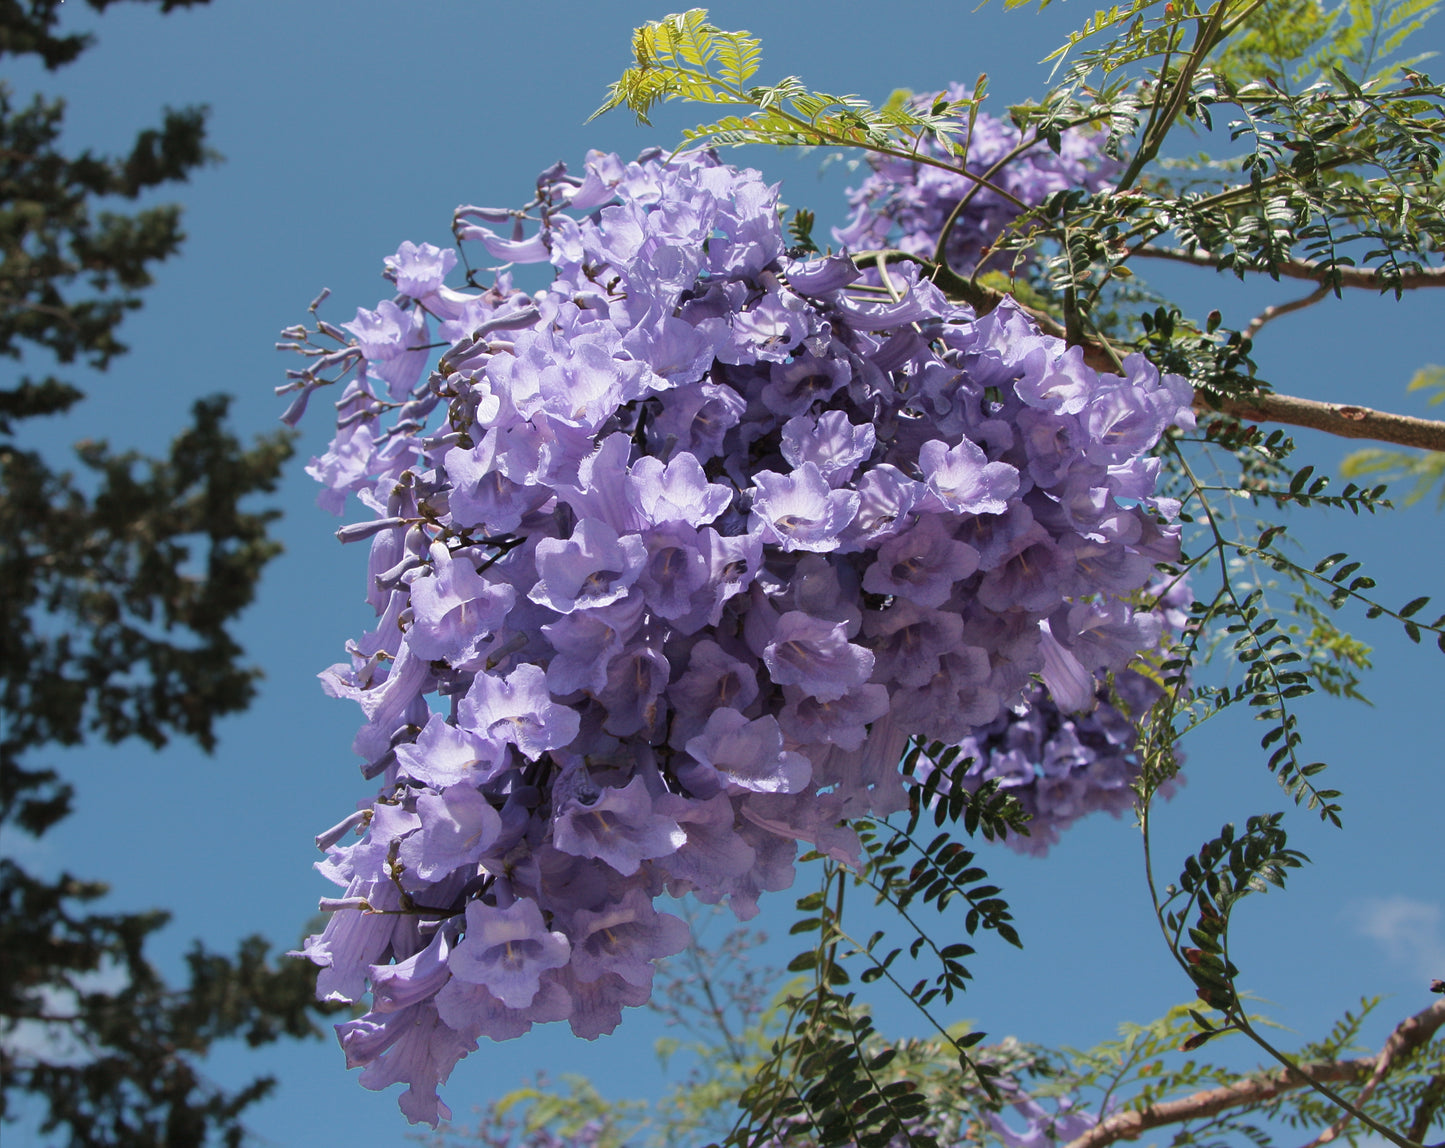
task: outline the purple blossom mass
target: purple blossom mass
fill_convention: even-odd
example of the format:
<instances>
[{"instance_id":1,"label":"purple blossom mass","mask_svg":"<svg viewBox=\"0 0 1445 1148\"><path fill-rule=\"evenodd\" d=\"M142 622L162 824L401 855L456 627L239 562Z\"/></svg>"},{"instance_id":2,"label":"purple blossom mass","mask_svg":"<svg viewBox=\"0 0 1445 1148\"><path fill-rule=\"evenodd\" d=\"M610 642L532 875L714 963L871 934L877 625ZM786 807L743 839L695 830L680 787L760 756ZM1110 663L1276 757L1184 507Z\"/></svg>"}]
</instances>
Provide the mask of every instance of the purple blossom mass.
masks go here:
<instances>
[{"instance_id":1,"label":"purple blossom mass","mask_svg":"<svg viewBox=\"0 0 1445 1148\"><path fill-rule=\"evenodd\" d=\"M1136 635L1128 651L1116 645L1111 652L1090 639L1088 631L1109 629L1108 613L1083 603L1068 610L1080 630L1072 651L1053 638L1049 623L1044 623L1044 663L1039 678L1016 704L956 742L957 760L968 764L959 781L972 792L991 779L1016 798L1029 815L1028 834L1010 836L1007 843L1017 851L1042 856L1059 840L1060 832L1088 813L1103 811L1117 817L1133 806L1133 785L1141 775L1136 722L1164 694L1161 685L1146 669L1119 668L1132 652L1148 644ZM1182 629L1191 595L1185 578L1148 588L1145 595L1158 600L1153 612L1139 611L1130 620L1164 645ZM914 779L924 784L936 767L926 752L918 756ZM1158 792L1168 798L1184 780L1181 776L1165 783ZM935 787L946 794L951 784L945 777ZM1175 746L1176 761L1182 765L1182 752Z\"/></svg>"},{"instance_id":2,"label":"purple blossom mass","mask_svg":"<svg viewBox=\"0 0 1445 1148\"><path fill-rule=\"evenodd\" d=\"M981 265L1007 273L1011 257L995 256L993 244L1024 209L998 192L1002 190L1027 206L1038 204L1053 193L1079 188L1093 193L1109 187L1120 166L1100 153L1101 136L1073 130L1062 133L1056 151L1040 140L995 172L990 170L1023 142L1017 127L979 111L968 130L968 170L978 176L988 173L990 186L977 186L976 181L940 168L888 157L870 157L873 172L860 187L848 192L854 214L846 226L833 232L837 240L853 250L896 248L932 260L942 228L966 195L971 196L951 228L944 255L953 272L967 275ZM944 91L914 96L914 104L927 111L938 99L956 101L968 98L968 89L955 83ZM943 158L933 141L925 137L918 147L931 158Z\"/></svg>"},{"instance_id":3,"label":"purple blossom mass","mask_svg":"<svg viewBox=\"0 0 1445 1148\"><path fill-rule=\"evenodd\" d=\"M592 152L578 174L551 168L523 209L458 208L454 228L473 268L487 259L551 264L552 286L527 295L502 270L487 290L449 288L454 253L407 242L384 264L399 293L347 326L355 341L320 350L292 378L292 420L316 387L338 386L336 440L310 467L328 508L362 507L342 540L371 539L365 596L377 620L322 677L326 691L363 707L354 748L378 795L324 835L321 873L341 887L327 931L306 941L324 998L371 1005L338 1031L368 1088L403 1082L406 1115L433 1123L443 1110L435 1089L481 1036L505 1040L551 1020L594 1038L649 997L653 963L686 944L686 926L654 905L667 891L753 915L760 892L787 887L800 845L855 862L859 846L846 819L900 810L908 797L899 764L912 737L965 744L983 774L1016 786L1043 829L1125 798L1130 775L1123 717L1106 703L1078 715L1110 672L1119 696L1136 687L1125 666L1160 637L1140 593L1178 545L1149 455L1167 427L1191 425L1189 387L1132 358L1125 376L1100 375L1008 301L986 316L950 301L906 268L893 276L898 298L879 300L844 256L804 263L786 257L775 186L706 154L624 160ZM1052 170L1009 185L1030 201L1089 165L1071 141ZM979 121L979 163L1003 128Z\"/></svg>"}]
</instances>

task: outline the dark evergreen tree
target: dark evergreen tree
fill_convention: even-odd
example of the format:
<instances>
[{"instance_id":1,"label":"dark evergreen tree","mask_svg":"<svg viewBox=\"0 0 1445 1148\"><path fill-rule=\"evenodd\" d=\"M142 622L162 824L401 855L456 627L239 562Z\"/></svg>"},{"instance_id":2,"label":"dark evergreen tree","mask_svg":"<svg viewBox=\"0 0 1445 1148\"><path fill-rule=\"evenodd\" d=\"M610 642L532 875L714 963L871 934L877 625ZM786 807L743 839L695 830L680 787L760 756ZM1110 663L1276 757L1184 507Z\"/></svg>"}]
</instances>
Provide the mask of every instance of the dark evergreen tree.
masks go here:
<instances>
[{"instance_id":1,"label":"dark evergreen tree","mask_svg":"<svg viewBox=\"0 0 1445 1148\"><path fill-rule=\"evenodd\" d=\"M203 399L164 458L112 452L104 443L78 443L79 478L57 469L23 442L27 421L68 411L84 397L70 373L104 368L126 350L117 333L124 316L139 306L154 265L177 252L183 237L176 205L117 213L96 206L181 181L207 161L204 109L167 110L160 126L142 131L126 156L68 155L58 145L65 105L38 97L24 103L0 83L0 354L15 365L0 376L0 830L40 836L70 812L74 790L42 760L47 747L140 740L158 747L180 734L211 750L216 717L246 708L257 676L231 632L278 544L267 533L278 511L252 508L253 497L272 492L291 447L283 434L244 444L226 429L226 397ZM166 923L167 913L96 913L106 885L69 875L43 880L0 856L0 1118L43 1107L42 1128L58 1145L170 1145L242 1140L241 1111L273 1087L266 1077L232 1093L205 1080L198 1063L214 1040L239 1036L253 1045L313 1032L310 974L300 963L271 961L262 938L248 938L232 958L192 949L187 985L169 986L145 957L146 938ZM37 56L49 70L73 62L91 38L59 31L60 0L0 0L0 59ZM122 992L95 992L92 974L104 968L124 974ZM207 0L153 0L166 12ZM86 0L98 12L114 0Z\"/></svg>"}]
</instances>

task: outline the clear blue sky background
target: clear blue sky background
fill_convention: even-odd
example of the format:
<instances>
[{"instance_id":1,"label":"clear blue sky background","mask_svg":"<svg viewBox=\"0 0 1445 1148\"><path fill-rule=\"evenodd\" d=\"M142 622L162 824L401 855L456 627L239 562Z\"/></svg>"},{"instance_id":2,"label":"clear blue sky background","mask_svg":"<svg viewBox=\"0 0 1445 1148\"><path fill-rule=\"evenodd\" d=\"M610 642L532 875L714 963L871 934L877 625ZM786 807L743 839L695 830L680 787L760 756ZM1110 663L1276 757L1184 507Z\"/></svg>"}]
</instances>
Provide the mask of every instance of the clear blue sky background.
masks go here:
<instances>
[{"instance_id":1,"label":"clear blue sky background","mask_svg":"<svg viewBox=\"0 0 1445 1148\"><path fill-rule=\"evenodd\" d=\"M289 364L270 347L323 285L335 292L325 314L338 323L385 295L380 261L406 239L446 244L456 204L519 205L540 168L595 147L632 154L649 143L671 144L692 114L663 113L650 131L617 114L582 125L626 62L629 29L668 10L648 2L501 4L491 0L216 0L209 7L166 17L118 6L101 20L74 3L66 17L97 29L100 45L58 76L19 66L6 77L21 94L35 88L69 98L68 143L118 152L167 105L210 104L212 145L227 157L170 198L184 202L189 239L123 332L132 347L73 416L28 433L51 449L87 435L158 452L196 396L234 393L236 422L248 435L272 428L282 405L270 391ZM358 715L321 694L314 677L366 623L363 549L337 546L301 467L330 437L318 406L280 496L286 555L271 566L240 636L267 676L254 709L224 723L214 758L180 742L158 755L137 747L47 753L79 787L79 811L40 842L7 841L31 867L109 880L115 910L164 906L176 915L154 953L171 970L195 936L221 951L254 931L290 948L328 886L311 872L312 838L368 792L348 748ZM1334 763L1330 776L1346 795L1343 833L1297 815L1298 844L1317 859L1289 892L1248 907L1237 940L1244 984L1276 1003L1275 1019L1313 1037L1363 993L1392 994L1381 1016L1395 1019L1426 1005L1428 977L1445 975L1440 768L1443 658L1381 625L1360 625L1381 666L1366 684L1375 706L1327 703L1307 706L1307 750ZM1112 1035L1118 1020L1147 1020L1190 994L1151 928L1135 831L1108 819L1076 828L1045 862L990 849L987 859L1012 897L1026 950L984 944L962 1011L994 1035L1084 1046ZM1087 12L1061 2L1042 13L903 0L875 3L718 3L714 21L763 36L765 78L796 71L817 87L883 99L895 86L928 89L990 73L993 110L1043 91L1049 67L1037 64ZM1263 369L1282 391L1424 413L1403 386L1419 364L1443 359L1437 298L1395 302L1356 295L1274 323L1258 348ZM252 1112L251 1123L264 1144L397 1144L408 1132L392 1095L363 1092L331 1041L213 1057L214 1077L233 1083L265 1070L281 1077L278 1096ZM540 1070L590 1074L608 1095L655 1095L662 1085L650 1051L661 1024L638 1009L613 1038L587 1044L558 1029L473 1053L443 1092L459 1117ZM1165 870L1226 821L1284 806L1257 749L1259 726L1228 716L1189 745L1188 788L1158 819ZM1338 516L1299 522L1309 554L1343 550L1367 557L1389 603L1441 590L1442 520L1424 507L1374 520ZM1301 292L1173 269L1153 281L1240 327L1263 305ZM817 177L819 159L757 151L733 156L785 181L784 199L839 222L846 171ZM1303 450L1321 470L1337 470L1341 441L1302 435ZM922 1031L906 1005L880 998L884 1030ZM779 894L761 921L784 935L792 897ZM7 1148L41 1143L23 1125L4 1130ZM1421 35L1424 47L1440 46L1445 25Z\"/></svg>"}]
</instances>

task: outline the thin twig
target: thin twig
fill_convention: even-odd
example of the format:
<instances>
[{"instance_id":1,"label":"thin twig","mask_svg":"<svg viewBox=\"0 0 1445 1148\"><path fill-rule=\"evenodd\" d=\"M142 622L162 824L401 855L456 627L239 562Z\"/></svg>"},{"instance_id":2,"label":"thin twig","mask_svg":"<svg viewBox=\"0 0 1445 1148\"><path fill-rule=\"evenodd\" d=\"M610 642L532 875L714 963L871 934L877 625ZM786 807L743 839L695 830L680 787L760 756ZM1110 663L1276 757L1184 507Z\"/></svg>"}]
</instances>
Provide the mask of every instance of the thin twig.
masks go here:
<instances>
[{"instance_id":1,"label":"thin twig","mask_svg":"<svg viewBox=\"0 0 1445 1148\"><path fill-rule=\"evenodd\" d=\"M1305 309L1326 298L1330 293L1327 287L1322 286L1307 295L1285 303L1271 305L1250 321L1241 333L1244 337L1252 340L1267 323L1286 314Z\"/></svg>"},{"instance_id":2,"label":"thin twig","mask_svg":"<svg viewBox=\"0 0 1445 1148\"><path fill-rule=\"evenodd\" d=\"M1156 114L1161 102L1157 94L1148 124L1138 149L1116 184L1116 191L1124 191L1133 185L1147 163L1152 161L1187 101L1196 72L1219 39L1219 32L1228 6L1225 0L1220 0L1206 20L1202 14L1198 19L1195 43L1179 70L1167 104L1163 104L1163 115ZM1159 95L1165 90L1165 76L1159 76ZM1259 7L1260 0L1253 0L1249 10Z\"/></svg>"},{"instance_id":3,"label":"thin twig","mask_svg":"<svg viewBox=\"0 0 1445 1148\"><path fill-rule=\"evenodd\" d=\"M0 308L11 309L18 311L30 311L52 317L75 329L79 329L79 324L75 317L72 309L0 295Z\"/></svg>"},{"instance_id":4,"label":"thin twig","mask_svg":"<svg viewBox=\"0 0 1445 1148\"><path fill-rule=\"evenodd\" d=\"M1065 1148L1102 1148L1121 1139L1134 1139L1150 1129L1214 1115L1237 1107L1255 1107L1310 1083L1345 1083L1367 1074L1384 1076L1393 1064L1427 1043L1445 1022L1445 1001L1439 1001L1398 1025L1377 1056L1345 1061L1329 1061L1299 1066L1295 1071L1281 1069L1177 1100L1122 1112L1108 1118L1069 1143Z\"/></svg>"},{"instance_id":5,"label":"thin twig","mask_svg":"<svg viewBox=\"0 0 1445 1148\"><path fill-rule=\"evenodd\" d=\"M906 161L939 168L983 186L1024 211L1030 206L1005 189L968 170L965 165L956 166L913 149L913 153L882 144L863 142L846 134L828 130L817 122L827 108L847 106L835 101L814 113L812 117L800 116L779 105L759 110L770 111L793 125L797 134L806 138L811 134L814 140L822 140L837 146L852 147ZM674 65L672 70L700 83L715 85L739 104L748 107L760 107L748 91L713 76L708 71ZM773 131L774 143L791 142L775 138L781 133Z\"/></svg>"},{"instance_id":6,"label":"thin twig","mask_svg":"<svg viewBox=\"0 0 1445 1148\"><path fill-rule=\"evenodd\" d=\"M940 231L933 257L935 263L946 266L946 250L947 242L957 221L972 199L986 184L982 182L977 182L970 186L951 211ZM1039 141L1036 133L1034 138L1026 142L1022 141L982 173L982 181L989 181L1010 162L1024 154ZM967 163L966 149L962 162Z\"/></svg>"}]
</instances>

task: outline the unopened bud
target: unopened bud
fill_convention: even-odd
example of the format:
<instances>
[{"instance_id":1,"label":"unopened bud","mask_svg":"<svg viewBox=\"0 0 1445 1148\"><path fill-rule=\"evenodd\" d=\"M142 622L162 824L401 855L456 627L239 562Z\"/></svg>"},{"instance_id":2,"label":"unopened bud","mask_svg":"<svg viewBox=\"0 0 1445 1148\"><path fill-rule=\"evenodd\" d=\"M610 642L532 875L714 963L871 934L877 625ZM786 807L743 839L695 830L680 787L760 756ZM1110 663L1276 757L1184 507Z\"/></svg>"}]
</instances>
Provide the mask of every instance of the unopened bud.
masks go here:
<instances>
[{"instance_id":1,"label":"unopened bud","mask_svg":"<svg viewBox=\"0 0 1445 1148\"><path fill-rule=\"evenodd\" d=\"M289 405L280 417L280 421L291 427L295 427L304 414L314 387L304 387Z\"/></svg>"},{"instance_id":2,"label":"unopened bud","mask_svg":"<svg viewBox=\"0 0 1445 1148\"><path fill-rule=\"evenodd\" d=\"M494 331L518 329L529 326L539 318L540 313L535 306L527 306L517 311L502 315L495 316L479 325L472 333L473 339L479 339Z\"/></svg>"},{"instance_id":3,"label":"unopened bud","mask_svg":"<svg viewBox=\"0 0 1445 1148\"><path fill-rule=\"evenodd\" d=\"M325 370L338 365L347 364L362 357L360 350L354 347L348 347L327 353L312 366L313 371Z\"/></svg>"},{"instance_id":4,"label":"unopened bud","mask_svg":"<svg viewBox=\"0 0 1445 1148\"><path fill-rule=\"evenodd\" d=\"M388 517L369 522L349 524L335 531L337 539L344 544L371 538L382 530L398 528L407 524L407 519L399 517Z\"/></svg>"},{"instance_id":5,"label":"unopened bud","mask_svg":"<svg viewBox=\"0 0 1445 1148\"><path fill-rule=\"evenodd\" d=\"M324 852L337 842L350 831L363 823L367 818L369 810L359 810L315 838L317 848Z\"/></svg>"},{"instance_id":6,"label":"unopened bud","mask_svg":"<svg viewBox=\"0 0 1445 1148\"><path fill-rule=\"evenodd\" d=\"M360 766L360 770L364 779L371 780L378 776L396 762L396 755L393 749L374 761L365 763Z\"/></svg>"},{"instance_id":7,"label":"unopened bud","mask_svg":"<svg viewBox=\"0 0 1445 1148\"><path fill-rule=\"evenodd\" d=\"M504 222L515 214L515 209L496 209L468 205L459 207L454 211L454 220L469 218L495 223Z\"/></svg>"},{"instance_id":8,"label":"unopened bud","mask_svg":"<svg viewBox=\"0 0 1445 1148\"><path fill-rule=\"evenodd\" d=\"M354 909L369 912L373 910L366 898L360 897L351 897L347 898L320 898L318 906L320 912L331 912Z\"/></svg>"},{"instance_id":9,"label":"unopened bud","mask_svg":"<svg viewBox=\"0 0 1445 1148\"><path fill-rule=\"evenodd\" d=\"M422 439L421 444L427 451L436 451L442 448L458 445L464 436L464 431L451 431Z\"/></svg>"},{"instance_id":10,"label":"unopened bud","mask_svg":"<svg viewBox=\"0 0 1445 1148\"><path fill-rule=\"evenodd\" d=\"M337 420L336 430L343 430L365 419L375 418L380 411L379 406L371 405L357 410L346 416Z\"/></svg>"}]
</instances>

